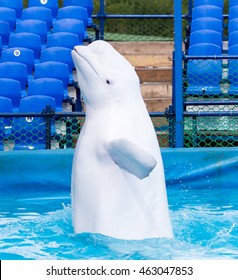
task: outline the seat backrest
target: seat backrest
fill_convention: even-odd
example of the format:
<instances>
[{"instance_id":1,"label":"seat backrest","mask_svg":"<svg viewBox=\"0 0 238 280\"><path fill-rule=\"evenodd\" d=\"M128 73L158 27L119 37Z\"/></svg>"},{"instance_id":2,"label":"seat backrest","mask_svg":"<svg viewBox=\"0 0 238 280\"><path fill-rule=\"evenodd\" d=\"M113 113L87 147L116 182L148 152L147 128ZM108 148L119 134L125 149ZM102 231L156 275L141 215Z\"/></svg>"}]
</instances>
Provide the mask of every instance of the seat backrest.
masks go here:
<instances>
[{"instance_id":1,"label":"seat backrest","mask_svg":"<svg viewBox=\"0 0 238 280\"><path fill-rule=\"evenodd\" d=\"M223 33L223 24L221 20L215 18L209 17L202 17L200 18L199 18L192 20L191 25L191 32L197 31L200 30L211 30L216 31L222 33Z\"/></svg>"},{"instance_id":2,"label":"seat backrest","mask_svg":"<svg viewBox=\"0 0 238 280\"><path fill-rule=\"evenodd\" d=\"M35 70L34 78L36 79L43 78L53 78L61 80L63 83L64 90L68 91L67 90L69 83L69 70L67 64L63 63L64 62L52 61L46 61L48 62L43 62L36 65Z\"/></svg>"},{"instance_id":3,"label":"seat backrest","mask_svg":"<svg viewBox=\"0 0 238 280\"><path fill-rule=\"evenodd\" d=\"M238 55L238 44L233 44L232 46L228 48L228 54L231 55Z\"/></svg>"},{"instance_id":4,"label":"seat backrest","mask_svg":"<svg viewBox=\"0 0 238 280\"><path fill-rule=\"evenodd\" d=\"M221 55L222 53L221 47L217 45L209 43L199 43L201 44L196 44L189 47L189 52L188 50L189 55L198 56L215 55Z\"/></svg>"},{"instance_id":5,"label":"seat backrest","mask_svg":"<svg viewBox=\"0 0 238 280\"><path fill-rule=\"evenodd\" d=\"M14 150L29 149L46 149L46 120L42 117L14 117L12 123L12 133L14 141ZM21 99L20 103L19 112L24 113L29 113L31 112L35 113L39 113L43 111L48 106L55 109L55 99L49 96L43 95L36 95L32 96L29 96ZM52 124L52 128L54 129L54 124Z\"/></svg>"},{"instance_id":6,"label":"seat backrest","mask_svg":"<svg viewBox=\"0 0 238 280\"><path fill-rule=\"evenodd\" d=\"M35 19L41 20L45 22L46 24L47 30L49 33L52 26L52 14L51 9L41 6L37 6L35 7L30 7L23 9L22 14L22 20Z\"/></svg>"},{"instance_id":7,"label":"seat backrest","mask_svg":"<svg viewBox=\"0 0 238 280\"><path fill-rule=\"evenodd\" d=\"M211 30L197 30L199 31L192 32L190 35L189 47L195 44L204 43L211 43L220 46L222 49L222 42L223 44L222 38L222 34L219 32Z\"/></svg>"},{"instance_id":8,"label":"seat backrest","mask_svg":"<svg viewBox=\"0 0 238 280\"><path fill-rule=\"evenodd\" d=\"M0 21L0 35L2 39L2 45L6 47L7 47L9 43L10 31L9 23L5 21L1 20Z\"/></svg>"},{"instance_id":9,"label":"seat backrest","mask_svg":"<svg viewBox=\"0 0 238 280\"><path fill-rule=\"evenodd\" d=\"M238 86L238 59L229 59L228 68L228 78L230 82L231 85L235 85ZM234 56L238 56L238 44L234 44L228 48L228 54ZM232 33L234 33L233 31Z\"/></svg>"},{"instance_id":10,"label":"seat backrest","mask_svg":"<svg viewBox=\"0 0 238 280\"><path fill-rule=\"evenodd\" d=\"M238 3L237 1L237 5L233 6L230 8L229 9L229 18L228 16L229 20L229 21L233 19L237 19L238 17Z\"/></svg>"},{"instance_id":11,"label":"seat backrest","mask_svg":"<svg viewBox=\"0 0 238 280\"><path fill-rule=\"evenodd\" d=\"M81 6L86 8L88 13L88 26L91 26L93 24L92 15L94 7L93 0L64 0L63 2L63 6Z\"/></svg>"},{"instance_id":12,"label":"seat backrest","mask_svg":"<svg viewBox=\"0 0 238 280\"><path fill-rule=\"evenodd\" d=\"M5 78L0 78L0 96L2 97L6 97L10 99L12 104L12 111L14 112L18 112L19 108L20 101L22 96L21 93L21 86L19 81L13 79Z\"/></svg>"},{"instance_id":13,"label":"seat backrest","mask_svg":"<svg viewBox=\"0 0 238 280\"><path fill-rule=\"evenodd\" d=\"M194 7L192 11L192 18L193 20L197 18L204 17L211 17L216 18L222 20L223 20L223 13L222 8L217 6L211 5L199 5L201 6Z\"/></svg>"},{"instance_id":14,"label":"seat backrest","mask_svg":"<svg viewBox=\"0 0 238 280\"><path fill-rule=\"evenodd\" d=\"M11 99L4 96L0 96L0 112L3 113L11 113L12 111L12 103Z\"/></svg>"},{"instance_id":15,"label":"seat backrest","mask_svg":"<svg viewBox=\"0 0 238 280\"><path fill-rule=\"evenodd\" d=\"M230 33L238 30L238 18L234 18L234 19L229 20L228 25L228 34L230 34Z\"/></svg>"},{"instance_id":16,"label":"seat backrest","mask_svg":"<svg viewBox=\"0 0 238 280\"><path fill-rule=\"evenodd\" d=\"M82 45L83 43L82 39L81 42L76 34L68 32L58 32L53 34L48 35L47 39L46 48L60 46L60 47L64 47L72 49L77 45Z\"/></svg>"},{"instance_id":17,"label":"seat backrest","mask_svg":"<svg viewBox=\"0 0 238 280\"><path fill-rule=\"evenodd\" d=\"M70 32L75 34L79 36L79 40L82 41L84 38L85 30L84 25L82 20L67 18L59 20L53 23L53 26L52 33L61 32Z\"/></svg>"},{"instance_id":18,"label":"seat backrest","mask_svg":"<svg viewBox=\"0 0 238 280\"><path fill-rule=\"evenodd\" d=\"M234 76L237 83L238 79L238 60L236 59L230 59L229 62L228 72L230 77L232 76L232 80L234 80ZM228 48L228 54L234 56L238 56L238 44L234 44Z\"/></svg>"},{"instance_id":19,"label":"seat backrest","mask_svg":"<svg viewBox=\"0 0 238 280\"><path fill-rule=\"evenodd\" d=\"M50 9L51 9L52 13L52 17L55 19L57 15L58 11L58 0L29 0L28 3L28 7L41 6L46 7Z\"/></svg>"},{"instance_id":20,"label":"seat backrest","mask_svg":"<svg viewBox=\"0 0 238 280\"><path fill-rule=\"evenodd\" d=\"M45 21L36 19L26 19L28 20L23 20L17 23L15 33L19 33L24 32L33 33L39 35L41 39L41 44L45 44L46 43L47 35L47 29Z\"/></svg>"},{"instance_id":21,"label":"seat backrest","mask_svg":"<svg viewBox=\"0 0 238 280\"><path fill-rule=\"evenodd\" d=\"M1 63L0 64L0 78L7 78L14 79L19 81L21 85L22 96L26 95L26 87L28 79L27 70L27 68L25 64L17 62L3 62Z\"/></svg>"},{"instance_id":22,"label":"seat backrest","mask_svg":"<svg viewBox=\"0 0 238 280\"><path fill-rule=\"evenodd\" d=\"M28 92L28 96L37 95L44 95L52 97L55 99L56 107L56 111L62 111L62 104L64 96L64 92L63 83L62 81L54 78L40 78L33 80L29 83Z\"/></svg>"},{"instance_id":23,"label":"seat backrest","mask_svg":"<svg viewBox=\"0 0 238 280\"><path fill-rule=\"evenodd\" d=\"M0 54L2 51L3 46L2 41L2 37L0 35Z\"/></svg>"},{"instance_id":24,"label":"seat backrest","mask_svg":"<svg viewBox=\"0 0 238 280\"><path fill-rule=\"evenodd\" d=\"M21 18L21 16L23 8L23 0L0 0L0 7L7 7L15 10L16 14L16 18L19 19Z\"/></svg>"},{"instance_id":25,"label":"seat backrest","mask_svg":"<svg viewBox=\"0 0 238 280\"><path fill-rule=\"evenodd\" d=\"M16 21L16 15L15 10L10 8L4 7L0 7L0 19L9 23L9 28L10 32L14 32L15 31Z\"/></svg>"},{"instance_id":26,"label":"seat backrest","mask_svg":"<svg viewBox=\"0 0 238 280\"><path fill-rule=\"evenodd\" d=\"M223 9L224 7L224 0L194 0L194 5L193 3L194 7L195 7L203 5L214 5L219 7ZM228 0L230 1L232 0Z\"/></svg>"},{"instance_id":27,"label":"seat backrest","mask_svg":"<svg viewBox=\"0 0 238 280\"><path fill-rule=\"evenodd\" d=\"M220 87L220 83L222 79L222 64L221 60L203 60L200 59L196 60L190 60L188 61L187 74L187 78L189 85L196 85L199 87L203 87L204 85L209 86L215 86Z\"/></svg>"},{"instance_id":28,"label":"seat backrest","mask_svg":"<svg viewBox=\"0 0 238 280\"><path fill-rule=\"evenodd\" d=\"M230 33L229 32L228 41L228 49L232 46L238 44L238 31L234 31Z\"/></svg>"},{"instance_id":29,"label":"seat backrest","mask_svg":"<svg viewBox=\"0 0 238 280\"><path fill-rule=\"evenodd\" d=\"M196 59L194 60L188 60L187 78L190 84L203 85L203 84L210 85L215 85L219 88L219 83L222 78L222 60L206 59ZM221 48L217 45L206 43L202 43L200 44L196 44L189 47L189 55L195 56L199 56L220 55L222 54Z\"/></svg>"},{"instance_id":30,"label":"seat backrest","mask_svg":"<svg viewBox=\"0 0 238 280\"><path fill-rule=\"evenodd\" d=\"M83 21L85 30L87 29L88 19L88 15L87 10L85 7L77 6L65 6L67 7L63 7L58 10L58 17L57 15L58 20L59 20L67 18L71 18L81 20Z\"/></svg>"},{"instance_id":31,"label":"seat backrest","mask_svg":"<svg viewBox=\"0 0 238 280\"><path fill-rule=\"evenodd\" d=\"M237 1L238 0L229 0L229 8L233 7L231 6L236 6L238 4Z\"/></svg>"},{"instance_id":32,"label":"seat backrest","mask_svg":"<svg viewBox=\"0 0 238 280\"><path fill-rule=\"evenodd\" d=\"M1 62L11 62L9 61L15 62L19 62L25 64L27 67L28 76L32 76L34 67L34 54L32 50L27 48L18 47L14 47L12 48L8 48L2 51L1 60Z\"/></svg>"},{"instance_id":33,"label":"seat backrest","mask_svg":"<svg viewBox=\"0 0 238 280\"><path fill-rule=\"evenodd\" d=\"M34 54L34 58L36 63L39 62L40 55L41 51L41 40L39 35L32 33L24 32L22 33L14 34L10 36L9 41L9 47L22 47L27 48L32 50Z\"/></svg>"},{"instance_id":34,"label":"seat backrest","mask_svg":"<svg viewBox=\"0 0 238 280\"><path fill-rule=\"evenodd\" d=\"M41 53L40 60L41 64L42 62L55 61L62 62L68 65L69 69L70 74L71 73L74 66L74 65L71 54L71 49L63 47L51 47L49 48L45 48Z\"/></svg>"}]
</instances>

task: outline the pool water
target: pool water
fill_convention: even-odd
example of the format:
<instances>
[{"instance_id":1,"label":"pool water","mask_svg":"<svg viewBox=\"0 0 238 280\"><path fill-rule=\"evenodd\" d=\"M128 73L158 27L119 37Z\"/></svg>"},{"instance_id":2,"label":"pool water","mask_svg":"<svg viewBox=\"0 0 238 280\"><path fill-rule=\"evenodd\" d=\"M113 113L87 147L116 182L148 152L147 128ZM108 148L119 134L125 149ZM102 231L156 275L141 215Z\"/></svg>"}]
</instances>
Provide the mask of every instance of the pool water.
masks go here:
<instances>
[{"instance_id":1,"label":"pool water","mask_svg":"<svg viewBox=\"0 0 238 280\"><path fill-rule=\"evenodd\" d=\"M9 190L1 193L0 202L0 259L70 259L115 259L119 260L160 259L238 259L238 188L202 188L168 188L168 196L170 212L175 236L175 240L169 240L165 238L130 241L120 240L97 234L73 234L70 200L68 189L48 192L39 189L32 192L32 188L26 187L22 192L22 187L9 194Z\"/></svg>"}]
</instances>

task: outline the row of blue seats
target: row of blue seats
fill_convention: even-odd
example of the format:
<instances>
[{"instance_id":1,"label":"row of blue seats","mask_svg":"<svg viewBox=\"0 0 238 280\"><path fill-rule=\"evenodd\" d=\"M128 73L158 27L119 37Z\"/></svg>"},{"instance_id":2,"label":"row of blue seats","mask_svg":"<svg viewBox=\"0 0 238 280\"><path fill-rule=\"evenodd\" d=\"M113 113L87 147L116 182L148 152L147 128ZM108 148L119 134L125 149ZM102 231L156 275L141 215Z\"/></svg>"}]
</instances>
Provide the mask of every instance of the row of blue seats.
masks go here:
<instances>
[{"instance_id":1,"label":"row of blue seats","mask_svg":"<svg viewBox=\"0 0 238 280\"><path fill-rule=\"evenodd\" d=\"M29 49L33 52L34 62L35 64L39 63L40 59L43 54L49 52L44 50L47 48L56 47L63 47L72 50L75 45L79 45L83 44L79 41L78 35L68 32L59 32L54 34L48 35L47 44L46 43L46 48L42 49L40 39L38 35L33 33L23 32L24 33L15 34L10 37L8 48L4 49L0 52L0 56L9 52L8 49L14 50L12 49L17 48L24 48ZM1 41L1 35L0 37L0 43ZM20 59L20 57L17 58Z\"/></svg>"},{"instance_id":2,"label":"row of blue seats","mask_svg":"<svg viewBox=\"0 0 238 280\"><path fill-rule=\"evenodd\" d=\"M53 24L51 29L51 21L47 21L47 18L50 19L47 15L44 18L42 15L42 11L51 13L51 12L48 8L40 7L36 7L25 9L27 10L31 9L31 14L28 14L28 16L16 23L16 25L6 18L7 13L6 10L11 10L14 14L14 11L10 9L6 8L0 8L0 35L2 39L2 48L8 47L10 38L11 35L20 33L24 32L33 33L39 35L40 39L41 48L44 48L47 43L48 35L53 34L59 32L68 32L76 34L78 37L79 43L81 43L85 40L89 40L89 36L87 32L87 12L85 8L81 7L68 6L59 10L65 11L59 14L63 15L57 20ZM84 15L81 14L84 13Z\"/></svg>"},{"instance_id":3,"label":"row of blue seats","mask_svg":"<svg viewBox=\"0 0 238 280\"><path fill-rule=\"evenodd\" d=\"M199 2L194 0L194 6L192 14L191 32L190 37L188 54L192 56L221 56L223 43L222 37L223 31L223 7L219 1L208 0L206 1L199 1L201 5L195 5ZM186 94L190 96L217 96L222 95L222 89L220 88L220 84L223 78L223 66L221 58L217 60L211 59L198 59L194 60L189 60L187 67L187 75L188 87L186 90ZM228 90L228 94L233 96L238 94L238 85L237 81L238 67L238 60L229 60L228 67L228 78L230 85ZM233 35L229 36L229 43L228 54L233 55L238 55L238 33L236 30ZM234 1L230 1L230 12L229 17L233 19L229 22L233 22L229 29L234 30L236 21L234 12L237 7Z\"/></svg>"},{"instance_id":4,"label":"row of blue seats","mask_svg":"<svg viewBox=\"0 0 238 280\"><path fill-rule=\"evenodd\" d=\"M228 55L234 56L238 57L238 2L233 0L229 0L229 7L228 28ZM230 59L228 62L228 67L229 71L228 74L228 78L230 82L229 94L236 95L238 95L238 60L236 59Z\"/></svg>"},{"instance_id":5,"label":"row of blue seats","mask_svg":"<svg viewBox=\"0 0 238 280\"><path fill-rule=\"evenodd\" d=\"M187 70L187 75L188 87L186 90L186 94L190 96L219 96L223 95L220 85L223 79L223 64L221 59L214 59L196 59L188 61ZM227 94L230 96L238 96L238 44L232 46L229 50L229 55L235 55L237 59L229 59L228 64L228 78L229 86ZM192 46L191 55L197 55L198 51L200 55L205 56L221 56L221 49L217 45L209 43L200 43Z\"/></svg>"},{"instance_id":6,"label":"row of blue seats","mask_svg":"<svg viewBox=\"0 0 238 280\"><path fill-rule=\"evenodd\" d=\"M189 55L199 55L199 52L194 54L195 49L197 52L197 48L192 47L197 44L204 43L210 43L215 44L220 47L222 52L222 47L223 41L222 37L223 33L223 1L206 0L208 1L194 1L194 6L192 10L191 32L190 36L189 45L189 49L188 51Z\"/></svg>"},{"instance_id":7,"label":"row of blue seats","mask_svg":"<svg viewBox=\"0 0 238 280\"><path fill-rule=\"evenodd\" d=\"M53 21L57 18L59 7L58 0L28 0L27 8L28 7L45 7L50 9L51 10ZM68 6L81 6L86 8L88 13L88 25L91 26L92 24L93 1L94 0L63 0L63 7ZM24 9L23 0L0 0L0 7L6 7L15 10L17 20L21 20L23 9Z\"/></svg>"},{"instance_id":8,"label":"row of blue seats","mask_svg":"<svg viewBox=\"0 0 238 280\"><path fill-rule=\"evenodd\" d=\"M64 85L61 79L46 77L41 78L41 77L31 81L28 86L27 93L22 94L20 82L14 79L6 78L0 78L0 97L4 97L11 100L12 108L11 112L19 112L21 100L26 97L38 95L42 95L49 96L55 99L55 110L60 113L63 109L63 102L65 99L65 94ZM31 110L33 111L36 109L32 106Z\"/></svg>"},{"instance_id":9,"label":"row of blue seats","mask_svg":"<svg viewBox=\"0 0 238 280\"><path fill-rule=\"evenodd\" d=\"M212 5L217 6L223 9L224 7L224 0L194 0L193 3L193 7L197 7L203 5ZM231 6L233 1L234 2L237 0L230 0L230 4Z\"/></svg>"},{"instance_id":10,"label":"row of blue seats","mask_svg":"<svg viewBox=\"0 0 238 280\"><path fill-rule=\"evenodd\" d=\"M199 1L200 5L195 0L194 4L197 6L194 6L192 13L191 31L190 38L189 46L199 43L213 43L221 47L223 42L222 38L223 34L223 8L218 2L211 0L207 0L205 5L204 1ZM228 40L229 46L231 46L238 43L238 1L230 1L228 29ZM216 3L218 4L216 7Z\"/></svg>"},{"instance_id":11,"label":"row of blue seats","mask_svg":"<svg viewBox=\"0 0 238 280\"><path fill-rule=\"evenodd\" d=\"M7 78L14 79L20 82L22 94L22 96L25 96L27 87L32 80L34 79L46 77L59 79L63 82L64 92L64 99L68 98L68 86L74 86L75 83L73 75L74 64L72 58L71 53L71 49L63 47L51 47L43 50L40 57L39 63L35 64L34 58L32 50L25 48L14 48L6 49L2 54L0 65L0 78Z\"/></svg>"},{"instance_id":12,"label":"row of blue seats","mask_svg":"<svg viewBox=\"0 0 238 280\"><path fill-rule=\"evenodd\" d=\"M29 149L46 149L46 123L44 117L21 117L5 118L1 116L1 112L12 113L12 104L10 99L5 97L0 97L0 150L4 150L4 140L9 138L14 140L14 150ZM32 108L34 108L34 112L40 113L48 106L55 110L56 106L55 100L53 97L38 95L40 96L31 96L23 98L20 103L19 112L23 113L27 113L32 112ZM55 123L56 122L52 121L51 126L51 135L53 136L55 133Z\"/></svg>"},{"instance_id":13,"label":"row of blue seats","mask_svg":"<svg viewBox=\"0 0 238 280\"><path fill-rule=\"evenodd\" d=\"M224 0L194 0L193 3L193 7L195 8L199 6L206 5L211 5L219 7L223 10L224 8ZM237 0L229 0L229 9L233 7L234 6L238 5Z\"/></svg>"}]
</instances>

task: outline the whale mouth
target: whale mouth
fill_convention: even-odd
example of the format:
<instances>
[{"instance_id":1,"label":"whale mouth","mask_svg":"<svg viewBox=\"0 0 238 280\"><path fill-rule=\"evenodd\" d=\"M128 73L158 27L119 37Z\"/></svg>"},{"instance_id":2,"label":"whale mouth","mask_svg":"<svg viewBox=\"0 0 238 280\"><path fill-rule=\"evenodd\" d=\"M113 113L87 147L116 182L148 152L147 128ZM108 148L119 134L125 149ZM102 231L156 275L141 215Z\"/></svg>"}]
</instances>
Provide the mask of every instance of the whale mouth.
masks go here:
<instances>
[{"instance_id":1,"label":"whale mouth","mask_svg":"<svg viewBox=\"0 0 238 280\"><path fill-rule=\"evenodd\" d=\"M92 63L88 57L89 56L91 55L87 53L89 52L81 51L83 52L79 52L77 48L75 47L74 46L73 52L77 54L76 55L82 59L87 63L97 76L99 76L99 74L96 70L94 66L93 67ZM82 47L81 50L83 50Z\"/></svg>"}]
</instances>

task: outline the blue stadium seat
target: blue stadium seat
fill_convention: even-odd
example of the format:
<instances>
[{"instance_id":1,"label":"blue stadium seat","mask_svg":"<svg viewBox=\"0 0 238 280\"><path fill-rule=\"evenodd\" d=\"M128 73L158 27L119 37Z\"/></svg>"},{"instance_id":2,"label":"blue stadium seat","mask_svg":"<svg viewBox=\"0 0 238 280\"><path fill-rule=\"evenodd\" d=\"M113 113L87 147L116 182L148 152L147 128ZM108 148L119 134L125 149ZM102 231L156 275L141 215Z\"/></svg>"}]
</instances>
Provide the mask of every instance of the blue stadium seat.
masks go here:
<instances>
[{"instance_id":1,"label":"blue stadium seat","mask_svg":"<svg viewBox=\"0 0 238 280\"><path fill-rule=\"evenodd\" d=\"M25 64L27 68L28 78L28 83L31 79L32 81L34 66L34 54L32 50L27 48L18 47L14 47L12 48L8 48L3 51L1 57L1 62L11 62L9 61L15 62L19 62Z\"/></svg>"},{"instance_id":2,"label":"blue stadium seat","mask_svg":"<svg viewBox=\"0 0 238 280\"><path fill-rule=\"evenodd\" d=\"M194 7L195 7L203 5L212 5L217 6L223 9L224 7L224 0L194 0L194 5L193 3Z\"/></svg>"},{"instance_id":3,"label":"blue stadium seat","mask_svg":"<svg viewBox=\"0 0 238 280\"><path fill-rule=\"evenodd\" d=\"M29 83L28 92L28 96L37 95L44 95L52 97L55 99L55 103L56 107L55 108L57 112L62 112L62 104L64 96L64 92L63 83L61 80L53 78L41 78L33 80Z\"/></svg>"},{"instance_id":4,"label":"blue stadium seat","mask_svg":"<svg viewBox=\"0 0 238 280\"><path fill-rule=\"evenodd\" d=\"M229 8L233 7L234 6L238 5L237 0L229 0Z\"/></svg>"},{"instance_id":5,"label":"blue stadium seat","mask_svg":"<svg viewBox=\"0 0 238 280\"><path fill-rule=\"evenodd\" d=\"M64 47L72 49L77 45L82 45L83 43L82 39L81 42L76 34L68 32L58 32L53 34L48 35L47 39L46 48L59 46L60 47Z\"/></svg>"},{"instance_id":6,"label":"blue stadium seat","mask_svg":"<svg viewBox=\"0 0 238 280\"><path fill-rule=\"evenodd\" d=\"M222 21L216 18L206 17L202 17L200 18L199 18L192 20L191 25L191 32L197 31L200 30L205 30L203 29L209 30L213 30L218 32L223 33L223 26Z\"/></svg>"},{"instance_id":7,"label":"blue stadium seat","mask_svg":"<svg viewBox=\"0 0 238 280\"><path fill-rule=\"evenodd\" d=\"M194 7L192 11L192 18L193 20L201 17L210 17L220 19L222 22L223 18L223 13L222 8L218 7L219 6L207 5L199 5L201 6Z\"/></svg>"},{"instance_id":8,"label":"blue stadium seat","mask_svg":"<svg viewBox=\"0 0 238 280\"><path fill-rule=\"evenodd\" d=\"M230 84L230 86L228 92L229 95L234 95L238 96L238 59L229 59L228 66L228 77ZM229 55L238 56L238 44L234 44L228 48L228 53ZM233 31L232 33L234 33Z\"/></svg>"},{"instance_id":9,"label":"blue stadium seat","mask_svg":"<svg viewBox=\"0 0 238 280\"><path fill-rule=\"evenodd\" d=\"M6 129L6 125L10 125L9 124L8 120L4 119L4 117L0 117L0 150L3 151L4 149L4 140L5 138L8 134ZM0 113L11 113L12 111L12 103L10 99L6 97L0 96Z\"/></svg>"},{"instance_id":10,"label":"blue stadium seat","mask_svg":"<svg viewBox=\"0 0 238 280\"><path fill-rule=\"evenodd\" d=\"M82 41L84 38L85 32L84 25L82 20L66 18L66 19L57 20L57 21L53 23L53 26L52 33L63 32L70 32L75 34L79 36L79 40Z\"/></svg>"},{"instance_id":11,"label":"blue stadium seat","mask_svg":"<svg viewBox=\"0 0 238 280\"><path fill-rule=\"evenodd\" d=\"M228 16L229 21L233 19L234 19L238 18L238 3L237 1L237 5L233 6L230 8L229 9L229 18Z\"/></svg>"},{"instance_id":12,"label":"blue stadium seat","mask_svg":"<svg viewBox=\"0 0 238 280\"><path fill-rule=\"evenodd\" d=\"M2 41L2 37L0 35L0 56L1 54L3 48Z\"/></svg>"},{"instance_id":13,"label":"blue stadium seat","mask_svg":"<svg viewBox=\"0 0 238 280\"><path fill-rule=\"evenodd\" d=\"M223 24L221 20L215 18L209 17L202 17L200 18L199 18L192 20L191 27L191 32L197 31L200 30L211 30L216 31L222 33L223 33Z\"/></svg>"},{"instance_id":14,"label":"blue stadium seat","mask_svg":"<svg viewBox=\"0 0 238 280\"><path fill-rule=\"evenodd\" d=\"M238 30L238 18L233 18L235 19L229 20L228 25L228 34L230 34L230 33Z\"/></svg>"},{"instance_id":15,"label":"blue stadium seat","mask_svg":"<svg viewBox=\"0 0 238 280\"><path fill-rule=\"evenodd\" d=\"M222 60L206 59L195 59L188 61L187 70L187 75L188 87L186 91L186 95L193 96L217 96L221 94L220 86L220 82L222 79ZM219 55L223 54L220 47L216 45L207 43L202 43L194 45L189 48L189 55L196 56Z\"/></svg>"},{"instance_id":16,"label":"blue stadium seat","mask_svg":"<svg viewBox=\"0 0 238 280\"><path fill-rule=\"evenodd\" d=\"M195 44L204 43L211 43L217 45L222 48L223 41L222 40L222 34L219 32L211 30L199 30L191 33L190 36L189 46L191 46Z\"/></svg>"},{"instance_id":17,"label":"blue stadium seat","mask_svg":"<svg viewBox=\"0 0 238 280\"><path fill-rule=\"evenodd\" d=\"M28 7L35 7L40 6L45 7L51 9L53 21L56 20L57 15L58 11L58 0L29 0L28 3Z\"/></svg>"},{"instance_id":18,"label":"blue stadium seat","mask_svg":"<svg viewBox=\"0 0 238 280\"><path fill-rule=\"evenodd\" d=\"M210 43L202 43L193 45L189 48L188 54L190 55L197 56L214 55L221 55L222 53L221 47L220 47L217 45Z\"/></svg>"},{"instance_id":19,"label":"blue stadium seat","mask_svg":"<svg viewBox=\"0 0 238 280\"><path fill-rule=\"evenodd\" d=\"M10 8L15 10L17 20L20 20L21 18L21 16L23 8L23 0L12 0L6 1L8 0L0 0L0 7L5 7Z\"/></svg>"},{"instance_id":20,"label":"blue stadium seat","mask_svg":"<svg viewBox=\"0 0 238 280\"><path fill-rule=\"evenodd\" d=\"M46 120L42 117L14 117L12 123L12 133L14 140L14 150L19 150L46 149ZM19 112L23 113L36 112L34 113L42 112L48 105L55 110L55 101L53 97L36 95L34 96L29 96L21 99L19 110ZM54 123L52 123L52 131L54 128Z\"/></svg>"},{"instance_id":21,"label":"blue stadium seat","mask_svg":"<svg viewBox=\"0 0 238 280\"><path fill-rule=\"evenodd\" d=\"M63 6L78 6L85 7L87 9L88 13L88 26L91 26L93 24L92 15L94 7L93 2L93 0L64 0L63 2Z\"/></svg>"},{"instance_id":22,"label":"blue stadium seat","mask_svg":"<svg viewBox=\"0 0 238 280\"><path fill-rule=\"evenodd\" d=\"M236 31L232 31L234 32L229 33L228 40L228 48L229 48L234 45L238 44L238 30Z\"/></svg>"},{"instance_id":23,"label":"blue stadium seat","mask_svg":"<svg viewBox=\"0 0 238 280\"><path fill-rule=\"evenodd\" d=\"M14 34L10 36L9 41L9 48L16 47L22 47L27 48L32 50L34 54L35 64L40 62L39 61L41 52L41 39L39 35L32 33L23 32L23 33Z\"/></svg>"},{"instance_id":24,"label":"blue stadium seat","mask_svg":"<svg viewBox=\"0 0 238 280\"><path fill-rule=\"evenodd\" d=\"M67 7L63 7L58 10L58 17L57 15L58 20L69 18L74 19L82 20L84 24L84 39L87 39L88 37L87 31L88 17L87 9L83 7L79 6L65 6Z\"/></svg>"},{"instance_id":25,"label":"blue stadium seat","mask_svg":"<svg viewBox=\"0 0 238 280\"><path fill-rule=\"evenodd\" d=\"M68 48L62 47L51 47L49 48L44 48L46 49L42 50L40 60L41 64L42 62L55 61L62 62L68 65L69 73L69 84L72 84L73 82L73 74L74 64L72 58L71 52L72 50Z\"/></svg>"},{"instance_id":26,"label":"blue stadium seat","mask_svg":"<svg viewBox=\"0 0 238 280\"><path fill-rule=\"evenodd\" d=\"M6 97L10 99L12 104L12 110L13 112L17 112L19 111L19 107L20 101L22 97L21 90L21 86L19 81L13 79L5 78L0 78L0 96L2 97Z\"/></svg>"},{"instance_id":27,"label":"blue stadium seat","mask_svg":"<svg viewBox=\"0 0 238 280\"><path fill-rule=\"evenodd\" d=\"M0 7L0 19L3 21L5 21L9 23L9 27L10 33L13 33L15 31L16 23L16 15L15 10L14 10L10 8L4 7Z\"/></svg>"},{"instance_id":28,"label":"blue stadium seat","mask_svg":"<svg viewBox=\"0 0 238 280\"><path fill-rule=\"evenodd\" d=\"M3 48L7 48L9 43L10 31L9 23L5 21L1 20L0 21L0 35L2 39L2 46Z\"/></svg>"},{"instance_id":29,"label":"blue stadium seat","mask_svg":"<svg viewBox=\"0 0 238 280\"><path fill-rule=\"evenodd\" d=\"M23 33L21 32L33 33L39 35L41 39L41 43L42 47L43 48L46 43L47 35L48 35L47 30L46 24L44 21L35 19L29 19L27 20L23 20L17 23L15 33Z\"/></svg>"},{"instance_id":30,"label":"blue stadium seat","mask_svg":"<svg viewBox=\"0 0 238 280\"><path fill-rule=\"evenodd\" d=\"M43 78L53 78L62 81L63 85L64 94L63 99L67 99L68 97L69 74L69 70L67 64L61 62L55 61L46 61L48 62L43 62L36 65L35 70L34 78L36 79Z\"/></svg>"},{"instance_id":31,"label":"blue stadium seat","mask_svg":"<svg viewBox=\"0 0 238 280\"><path fill-rule=\"evenodd\" d=\"M0 78L7 78L14 79L20 82L21 86L21 89L22 97L26 96L26 86L28 81L27 68L25 64L17 62L3 62L1 63L0 64Z\"/></svg>"},{"instance_id":32,"label":"blue stadium seat","mask_svg":"<svg viewBox=\"0 0 238 280\"><path fill-rule=\"evenodd\" d=\"M52 13L50 8L38 6L36 7L30 7L23 9L22 14L22 20L35 19L41 20L45 22L46 24L47 29L48 33L49 33L52 27Z\"/></svg>"}]
</instances>

